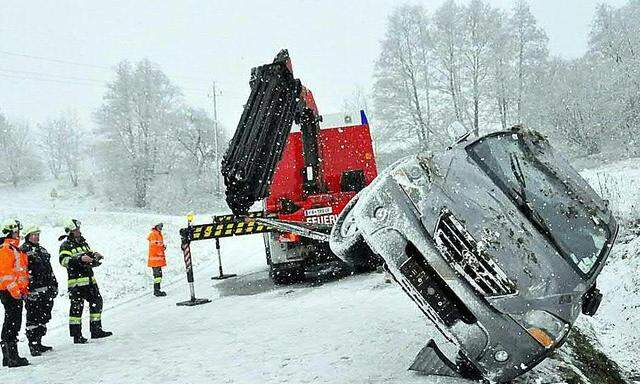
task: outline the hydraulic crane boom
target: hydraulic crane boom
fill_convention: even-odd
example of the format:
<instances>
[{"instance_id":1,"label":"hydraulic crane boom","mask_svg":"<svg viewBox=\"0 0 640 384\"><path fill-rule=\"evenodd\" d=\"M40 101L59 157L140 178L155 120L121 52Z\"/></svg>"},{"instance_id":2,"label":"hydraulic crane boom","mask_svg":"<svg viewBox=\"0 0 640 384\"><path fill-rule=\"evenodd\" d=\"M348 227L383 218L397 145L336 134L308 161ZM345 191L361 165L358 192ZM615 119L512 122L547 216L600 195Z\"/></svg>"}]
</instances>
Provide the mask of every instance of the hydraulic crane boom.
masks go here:
<instances>
[{"instance_id":1,"label":"hydraulic crane boom","mask_svg":"<svg viewBox=\"0 0 640 384\"><path fill-rule=\"evenodd\" d=\"M269 190L278 161L281 159L287 138L294 121L301 126L303 141L303 153L305 165L303 190L307 194L319 193L326 189L323 180L318 138L320 117L312 93L302 85L299 79L295 79L293 75L291 61L287 50L281 50L272 63L260 66L252 69L250 82L251 92L234 135L222 161L222 171L226 188L226 201L235 215L245 214L253 203L268 196Z\"/></svg>"}]
</instances>

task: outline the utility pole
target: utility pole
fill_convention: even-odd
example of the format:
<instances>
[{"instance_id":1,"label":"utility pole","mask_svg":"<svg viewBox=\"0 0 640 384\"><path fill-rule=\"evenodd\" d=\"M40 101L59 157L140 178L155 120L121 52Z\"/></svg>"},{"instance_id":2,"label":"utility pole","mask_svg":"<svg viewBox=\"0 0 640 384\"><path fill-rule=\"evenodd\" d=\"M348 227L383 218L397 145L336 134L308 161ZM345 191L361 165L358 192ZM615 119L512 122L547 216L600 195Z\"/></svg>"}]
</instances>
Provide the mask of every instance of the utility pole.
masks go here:
<instances>
[{"instance_id":1,"label":"utility pole","mask_svg":"<svg viewBox=\"0 0 640 384\"><path fill-rule=\"evenodd\" d=\"M218 129L217 106L216 84L214 80L213 82L212 88L213 96L214 120L214 137L215 155L214 159L215 165L215 176L214 180L215 184L215 190L216 194L221 195L220 184L220 173L221 175L220 164L219 150L220 148L219 144Z\"/></svg>"}]
</instances>

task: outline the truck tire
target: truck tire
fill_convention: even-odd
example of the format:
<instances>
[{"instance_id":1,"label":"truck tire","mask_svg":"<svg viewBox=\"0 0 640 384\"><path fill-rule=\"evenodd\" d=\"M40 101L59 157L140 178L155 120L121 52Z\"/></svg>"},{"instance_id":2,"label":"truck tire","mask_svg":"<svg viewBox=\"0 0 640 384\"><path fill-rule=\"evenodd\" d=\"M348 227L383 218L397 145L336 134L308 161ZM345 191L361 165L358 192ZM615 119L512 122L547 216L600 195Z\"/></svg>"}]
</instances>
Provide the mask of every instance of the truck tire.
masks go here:
<instances>
[{"instance_id":1,"label":"truck tire","mask_svg":"<svg viewBox=\"0 0 640 384\"><path fill-rule=\"evenodd\" d=\"M296 263L288 264L273 264L269 266L269 275L272 281L277 285L288 285L299 282L304 281L305 277L305 270L303 265Z\"/></svg>"},{"instance_id":2,"label":"truck tire","mask_svg":"<svg viewBox=\"0 0 640 384\"><path fill-rule=\"evenodd\" d=\"M365 272L375 270L379 262L377 258L366 243L355 223L355 219L352 214L352 210L358 200L358 195L355 195L347 204L340 214L336 222L331 231L329 244L333 253L353 268L355 272Z\"/></svg>"}]
</instances>

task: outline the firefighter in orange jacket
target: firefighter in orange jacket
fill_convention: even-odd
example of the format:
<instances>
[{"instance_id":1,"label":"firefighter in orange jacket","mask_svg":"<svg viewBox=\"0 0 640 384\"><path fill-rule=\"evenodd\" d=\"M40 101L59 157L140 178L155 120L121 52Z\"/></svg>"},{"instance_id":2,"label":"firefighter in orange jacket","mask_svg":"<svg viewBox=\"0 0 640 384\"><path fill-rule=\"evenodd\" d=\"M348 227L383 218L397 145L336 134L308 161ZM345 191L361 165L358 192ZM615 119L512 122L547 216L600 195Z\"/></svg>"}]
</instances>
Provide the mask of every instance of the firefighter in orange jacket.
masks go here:
<instances>
[{"instance_id":1,"label":"firefighter in orange jacket","mask_svg":"<svg viewBox=\"0 0 640 384\"><path fill-rule=\"evenodd\" d=\"M0 248L0 300L4 307L4 322L1 335L1 346L3 358L2 362L3 366L17 367L29 365L28 359L18 356L17 337L21 327L22 319L23 300L27 297L29 284L28 263L28 256L18 248L19 243L21 226L19 220L11 220L2 225L2 244Z\"/></svg>"},{"instance_id":2,"label":"firefighter in orange jacket","mask_svg":"<svg viewBox=\"0 0 640 384\"><path fill-rule=\"evenodd\" d=\"M160 290L162 279L162 267L166 266L165 250L166 246L164 245L162 231L163 227L163 223L157 223L152 229L147 238L149 243L148 256L148 266L151 267L154 279L154 296L166 296L166 292Z\"/></svg>"}]
</instances>

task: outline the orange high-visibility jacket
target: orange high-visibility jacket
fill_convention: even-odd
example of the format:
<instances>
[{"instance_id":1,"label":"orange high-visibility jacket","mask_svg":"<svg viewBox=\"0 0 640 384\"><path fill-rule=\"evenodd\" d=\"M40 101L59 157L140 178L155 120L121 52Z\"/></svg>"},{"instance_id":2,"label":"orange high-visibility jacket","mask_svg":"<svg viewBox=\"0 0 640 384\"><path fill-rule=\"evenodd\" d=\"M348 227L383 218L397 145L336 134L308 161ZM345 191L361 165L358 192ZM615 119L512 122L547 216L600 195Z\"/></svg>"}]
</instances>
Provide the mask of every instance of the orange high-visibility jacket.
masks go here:
<instances>
[{"instance_id":1,"label":"orange high-visibility jacket","mask_svg":"<svg viewBox=\"0 0 640 384\"><path fill-rule=\"evenodd\" d=\"M27 254L18 250L19 240L6 238L0 248L0 290L8 290L12 297L17 299L28 293L29 282L28 265L28 259Z\"/></svg>"},{"instance_id":2,"label":"orange high-visibility jacket","mask_svg":"<svg viewBox=\"0 0 640 384\"><path fill-rule=\"evenodd\" d=\"M149 242L148 261L148 267L162 267L166 266L165 247L163 241L163 236L161 232L154 227L147 238Z\"/></svg>"}]
</instances>

